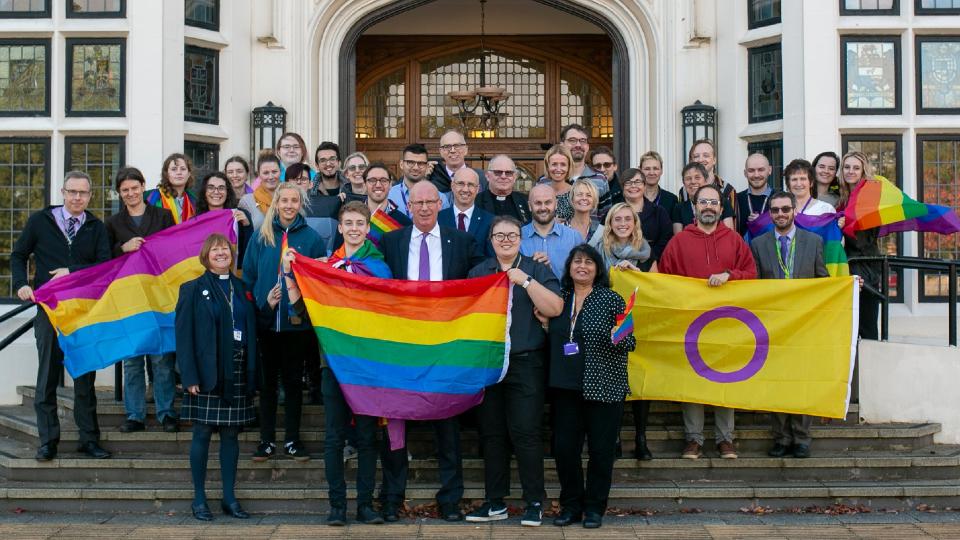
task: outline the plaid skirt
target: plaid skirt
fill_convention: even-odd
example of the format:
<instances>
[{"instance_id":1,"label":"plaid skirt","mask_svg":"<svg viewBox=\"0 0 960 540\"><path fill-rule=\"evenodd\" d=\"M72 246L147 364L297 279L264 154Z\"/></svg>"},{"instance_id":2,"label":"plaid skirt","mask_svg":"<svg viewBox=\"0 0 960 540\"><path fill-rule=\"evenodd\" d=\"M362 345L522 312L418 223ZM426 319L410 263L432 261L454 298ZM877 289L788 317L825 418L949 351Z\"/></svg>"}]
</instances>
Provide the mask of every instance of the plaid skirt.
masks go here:
<instances>
[{"instance_id":1,"label":"plaid skirt","mask_svg":"<svg viewBox=\"0 0 960 540\"><path fill-rule=\"evenodd\" d=\"M200 393L194 396L187 392L184 393L181 408L181 420L217 426L241 426L253 422L255 418L255 407L253 398L247 396L246 387L246 376L245 353L244 349L240 347L235 347L233 356L234 378L234 396L232 404L226 403L221 397L211 393Z\"/></svg>"}]
</instances>

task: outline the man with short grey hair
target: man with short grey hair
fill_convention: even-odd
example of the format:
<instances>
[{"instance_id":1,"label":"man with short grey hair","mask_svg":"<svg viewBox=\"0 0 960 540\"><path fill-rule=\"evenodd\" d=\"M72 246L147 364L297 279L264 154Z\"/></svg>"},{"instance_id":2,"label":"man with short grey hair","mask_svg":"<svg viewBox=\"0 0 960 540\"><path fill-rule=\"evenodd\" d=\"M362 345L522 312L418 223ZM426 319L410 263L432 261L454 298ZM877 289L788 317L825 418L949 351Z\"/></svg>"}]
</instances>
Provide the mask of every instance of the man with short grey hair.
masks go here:
<instances>
[{"instance_id":1,"label":"man with short grey hair","mask_svg":"<svg viewBox=\"0 0 960 540\"><path fill-rule=\"evenodd\" d=\"M30 216L11 254L12 283L22 301L35 301L34 290L49 281L110 259L111 251L108 233L103 222L87 210L92 194L92 185L89 175L78 170L66 173L61 192L64 200L63 206L50 206ZM38 371L35 404L38 431L41 444L35 456L38 461L49 461L55 458L60 437L60 428L57 410L56 393L63 364L63 353L58 344L56 332L44 310L38 308L34 323L34 328L38 354ZM95 371L74 378L74 419L79 430L80 444L79 451L93 458L108 458L111 454L98 445L100 433L96 412ZM36 271L32 286L28 283L27 264L32 254Z\"/></svg>"},{"instance_id":2,"label":"man with short grey hair","mask_svg":"<svg viewBox=\"0 0 960 540\"><path fill-rule=\"evenodd\" d=\"M464 137L459 131L450 129L445 132L440 139L439 150L443 162L435 161L428 178L443 195L451 192L454 174L464 168L468 168L465 160L468 154L468 146ZM473 168L479 178L481 192L487 189L487 182L482 170Z\"/></svg>"}]
</instances>

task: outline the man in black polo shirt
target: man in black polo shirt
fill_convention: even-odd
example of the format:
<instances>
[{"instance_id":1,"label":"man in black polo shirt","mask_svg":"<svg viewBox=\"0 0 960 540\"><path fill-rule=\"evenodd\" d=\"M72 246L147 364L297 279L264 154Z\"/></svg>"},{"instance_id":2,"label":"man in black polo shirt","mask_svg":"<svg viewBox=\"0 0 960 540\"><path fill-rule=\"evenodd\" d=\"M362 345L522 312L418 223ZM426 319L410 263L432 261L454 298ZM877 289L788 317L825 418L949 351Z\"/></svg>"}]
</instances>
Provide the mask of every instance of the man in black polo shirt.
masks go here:
<instances>
[{"instance_id":1,"label":"man in black polo shirt","mask_svg":"<svg viewBox=\"0 0 960 540\"><path fill-rule=\"evenodd\" d=\"M30 216L11 254L11 268L13 283L21 300L35 301L34 290L48 281L110 259L111 252L108 234L103 222L86 210L91 198L91 180L85 172L71 171L66 174L62 190L64 206L51 206ZM36 390L35 409L41 446L35 456L38 461L48 461L56 457L60 434L60 427L57 413L56 392L63 363L63 353L58 344L56 332L45 312L38 307L34 323L35 336L38 352L38 372ZM79 430L80 442L79 451L95 458L108 458L111 454L98 445L100 433L96 411L95 372L90 372L74 379L74 419ZM28 283L27 264L31 253L34 258L36 272L32 288Z\"/></svg>"}]
</instances>

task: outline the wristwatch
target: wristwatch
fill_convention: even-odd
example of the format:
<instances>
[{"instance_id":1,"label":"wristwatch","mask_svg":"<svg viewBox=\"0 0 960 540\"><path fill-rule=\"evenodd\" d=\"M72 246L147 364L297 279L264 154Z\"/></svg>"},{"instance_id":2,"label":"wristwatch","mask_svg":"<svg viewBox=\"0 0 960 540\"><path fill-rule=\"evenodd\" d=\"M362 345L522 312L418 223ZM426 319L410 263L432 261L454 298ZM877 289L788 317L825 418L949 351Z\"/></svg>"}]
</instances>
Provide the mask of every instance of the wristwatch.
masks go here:
<instances>
[{"instance_id":1,"label":"wristwatch","mask_svg":"<svg viewBox=\"0 0 960 540\"><path fill-rule=\"evenodd\" d=\"M524 289L527 289L530 284L531 284L532 280L529 276L528 275L522 285L523 290Z\"/></svg>"}]
</instances>

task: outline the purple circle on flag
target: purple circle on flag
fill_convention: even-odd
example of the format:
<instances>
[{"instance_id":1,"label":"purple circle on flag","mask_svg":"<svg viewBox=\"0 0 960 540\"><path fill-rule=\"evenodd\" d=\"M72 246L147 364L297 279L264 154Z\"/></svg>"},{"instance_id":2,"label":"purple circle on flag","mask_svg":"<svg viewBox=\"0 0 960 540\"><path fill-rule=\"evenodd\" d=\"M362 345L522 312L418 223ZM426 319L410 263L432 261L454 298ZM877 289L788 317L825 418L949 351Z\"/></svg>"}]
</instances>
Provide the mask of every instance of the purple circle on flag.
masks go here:
<instances>
[{"instance_id":1,"label":"purple circle on flag","mask_svg":"<svg viewBox=\"0 0 960 540\"><path fill-rule=\"evenodd\" d=\"M697 317L689 326L685 335L685 350L689 363L697 374L710 381L720 383L728 383L745 381L755 375L763 366L767 358L769 349L769 335L764 325L756 315L747 309L733 306L722 306L706 312ZM710 323L722 318L733 318L743 323L753 332L755 339L755 350L749 362L741 369L731 372L722 372L715 370L708 366L700 354L698 342L703 329Z\"/></svg>"}]
</instances>

